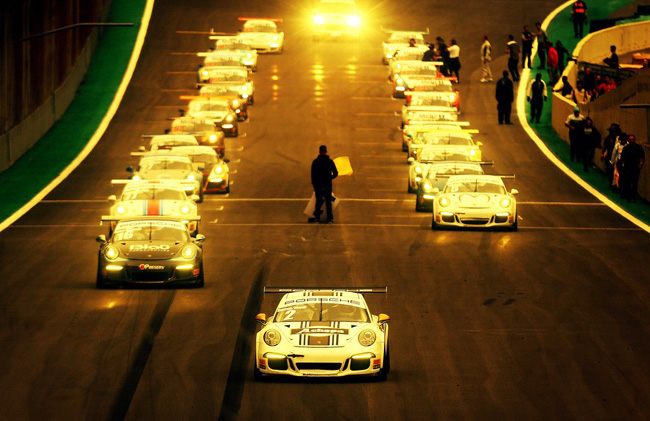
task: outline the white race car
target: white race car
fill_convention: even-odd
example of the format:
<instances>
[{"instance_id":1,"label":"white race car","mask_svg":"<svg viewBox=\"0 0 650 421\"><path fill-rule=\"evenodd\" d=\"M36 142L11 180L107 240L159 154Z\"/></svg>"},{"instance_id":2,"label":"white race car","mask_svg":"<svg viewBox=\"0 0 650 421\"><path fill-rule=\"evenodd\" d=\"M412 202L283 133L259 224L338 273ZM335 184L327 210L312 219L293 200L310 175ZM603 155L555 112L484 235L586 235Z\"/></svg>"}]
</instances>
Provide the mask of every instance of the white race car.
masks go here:
<instances>
[{"instance_id":1,"label":"white race car","mask_svg":"<svg viewBox=\"0 0 650 421\"><path fill-rule=\"evenodd\" d=\"M455 147L443 145L439 146L428 145L422 148L418 154L418 159L410 158L408 160L409 166L408 193L417 193L417 183L421 181L423 176L428 169L427 165L443 161L466 162L472 162L472 157L467 149L462 147Z\"/></svg>"},{"instance_id":2,"label":"white race car","mask_svg":"<svg viewBox=\"0 0 650 421\"><path fill-rule=\"evenodd\" d=\"M248 41L253 48L262 53L279 53L283 52L284 33L279 31L275 22L282 22L282 19L274 18L262 18L240 17L239 20L244 22L243 28L239 33L240 38Z\"/></svg>"},{"instance_id":3,"label":"white race car","mask_svg":"<svg viewBox=\"0 0 650 421\"><path fill-rule=\"evenodd\" d=\"M210 36L210 40L215 40L215 51L229 51L230 53L238 55L241 59L242 64L252 71L254 72L257 70L258 56L257 50L252 47L250 42L238 36Z\"/></svg>"},{"instance_id":4,"label":"white race car","mask_svg":"<svg viewBox=\"0 0 650 421\"><path fill-rule=\"evenodd\" d=\"M190 116L176 117L172 122L171 127L171 133L174 135L191 135L196 138L200 145L205 145L214 148L222 158L225 154L225 134L212 120L196 118Z\"/></svg>"},{"instance_id":5,"label":"white race car","mask_svg":"<svg viewBox=\"0 0 650 421\"><path fill-rule=\"evenodd\" d=\"M420 60L428 47L425 43L423 36L429 33L428 30L424 31L386 31L389 35L387 40L383 44L383 49L382 64L388 64L397 51L406 50L413 50L418 55ZM412 39L415 40L415 47L410 47L408 42Z\"/></svg>"},{"instance_id":6,"label":"white race car","mask_svg":"<svg viewBox=\"0 0 650 421\"><path fill-rule=\"evenodd\" d=\"M203 172L203 191L207 193L217 192L222 193L228 193L230 192L228 159L221 159L212 148L205 146L179 146L171 149L170 153L175 154L182 154L188 156L192 162L193 167L198 171Z\"/></svg>"},{"instance_id":7,"label":"white race car","mask_svg":"<svg viewBox=\"0 0 650 421\"><path fill-rule=\"evenodd\" d=\"M411 91L406 94L406 102L405 106L437 106L454 107L460 113L460 95L458 91L450 92L415 92Z\"/></svg>"},{"instance_id":8,"label":"white race car","mask_svg":"<svg viewBox=\"0 0 650 421\"><path fill-rule=\"evenodd\" d=\"M245 56L236 51L234 52L230 50L217 50L219 51L201 52L196 55L204 58L203 67L216 67L220 66L231 67L240 67L245 68L248 72L248 68L245 64ZM198 68L198 77L200 81L202 68Z\"/></svg>"},{"instance_id":9,"label":"white race car","mask_svg":"<svg viewBox=\"0 0 650 421\"><path fill-rule=\"evenodd\" d=\"M154 152L160 150L168 150L177 146L188 146L199 145L199 144L195 136L184 134L167 134L163 135L157 135L151 136L149 147L149 151ZM145 152L147 149L143 146L139 148L140 152Z\"/></svg>"},{"instance_id":10,"label":"white race car","mask_svg":"<svg viewBox=\"0 0 650 421\"><path fill-rule=\"evenodd\" d=\"M402 151L410 151L410 143L414 143L417 144L419 139L426 135L427 132L437 131L443 133L459 133L464 132L473 133L479 131L473 130L466 130L462 128L470 125L470 122L452 121L428 121L418 122L414 121L410 124L405 126L402 131Z\"/></svg>"},{"instance_id":11,"label":"white race car","mask_svg":"<svg viewBox=\"0 0 650 421\"><path fill-rule=\"evenodd\" d=\"M256 337L255 377L259 378L266 375L282 375L302 377L376 376L385 379L390 369L388 334L389 317L383 313L377 316L370 313L364 298L359 292L379 292L372 289L356 289L338 290L332 289L310 290L284 289L278 287L276 292L296 291L284 295L274 314L268 318L262 313L255 318L263 325Z\"/></svg>"},{"instance_id":12,"label":"white race car","mask_svg":"<svg viewBox=\"0 0 650 421\"><path fill-rule=\"evenodd\" d=\"M393 81L393 98L406 98L409 92L454 92L450 79L430 76L411 76L405 80L401 77Z\"/></svg>"},{"instance_id":13,"label":"white race car","mask_svg":"<svg viewBox=\"0 0 650 421\"><path fill-rule=\"evenodd\" d=\"M245 99L251 106L254 102L254 82L248 79L248 73L246 70L239 67L233 67L217 66L215 67L203 67L200 71L202 83L215 84L222 84L226 83L232 85L236 88L240 98Z\"/></svg>"},{"instance_id":14,"label":"white race car","mask_svg":"<svg viewBox=\"0 0 650 421\"><path fill-rule=\"evenodd\" d=\"M419 151L428 145L439 146L444 145L452 147L456 147L466 149L474 161L478 162L483 160L480 148L483 142L475 142L470 134L466 132L447 133L436 130L431 131L427 130L423 130L408 143L408 157L418 159Z\"/></svg>"},{"instance_id":15,"label":"white race car","mask_svg":"<svg viewBox=\"0 0 650 421\"><path fill-rule=\"evenodd\" d=\"M187 116L200 119L209 120L213 122L218 127L229 137L238 137L239 133L238 128L238 116L232 108L230 102L225 99L201 98L192 100L188 104Z\"/></svg>"},{"instance_id":16,"label":"white race car","mask_svg":"<svg viewBox=\"0 0 650 421\"><path fill-rule=\"evenodd\" d=\"M152 153L142 156L137 169L130 167L127 168L127 172L132 173L131 179L136 181L143 180L186 180L192 183L188 186L184 186L184 190L189 196L194 195L199 196L199 201L203 201L203 175L201 171L195 170L190 159L185 155L179 155L161 152L159 153Z\"/></svg>"},{"instance_id":17,"label":"white race car","mask_svg":"<svg viewBox=\"0 0 650 421\"><path fill-rule=\"evenodd\" d=\"M437 195L433 203L432 229L438 229L448 227L485 228L505 228L514 230L518 228L516 201L514 196L518 194L517 190L513 189L508 193L501 176L481 175L456 175L450 177L443 191Z\"/></svg>"},{"instance_id":18,"label":"white race car","mask_svg":"<svg viewBox=\"0 0 650 421\"><path fill-rule=\"evenodd\" d=\"M186 223L192 235L198 234L198 208L195 201L200 200L199 196L193 195L189 198L183 188L188 185L193 188L193 183L180 180L151 181L117 180L111 180L112 185L126 185L119 199L114 195L109 196L108 200L112 205L110 211L110 233L114 230L117 223L121 218L140 216L163 216L176 217Z\"/></svg>"},{"instance_id":19,"label":"white race car","mask_svg":"<svg viewBox=\"0 0 650 421\"><path fill-rule=\"evenodd\" d=\"M429 164L421 164L422 172L420 181L417 182L416 201L415 208L416 212L432 212L433 202L436 195L443 190L450 176L455 175L485 174L481 163L471 162L456 162L444 161L442 162L436 162Z\"/></svg>"},{"instance_id":20,"label":"white race car","mask_svg":"<svg viewBox=\"0 0 650 421\"><path fill-rule=\"evenodd\" d=\"M447 106L403 106L401 112L402 121L401 126L402 130L406 126L411 124L412 121L458 121L458 113L456 108Z\"/></svg>"},{"instance_id":21,"label":"white race car","mask_svg":"<svg viewBox=\"0 0 650 421\"><path fill-rule=\"evenodd\" d=\"M415 76L426 76L441 77L442 75L439 70L439 67L443 65L443 62L424 62L420 60L401 60L392 61L389 65L389 71L388 78L390 81L394 81L401 77L402 79L406 79L407 84L409 78Z\"/></svg>"}]
</instances>

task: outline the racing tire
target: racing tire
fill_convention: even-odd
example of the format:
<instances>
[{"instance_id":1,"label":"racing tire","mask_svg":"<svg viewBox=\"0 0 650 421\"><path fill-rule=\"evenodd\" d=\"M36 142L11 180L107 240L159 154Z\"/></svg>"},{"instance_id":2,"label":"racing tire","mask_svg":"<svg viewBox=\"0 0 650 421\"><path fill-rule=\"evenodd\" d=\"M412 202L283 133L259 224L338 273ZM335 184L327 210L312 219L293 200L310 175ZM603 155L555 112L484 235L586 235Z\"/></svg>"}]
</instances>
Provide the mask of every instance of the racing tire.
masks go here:
<instances>
[{"instance_id":1,"label":"racing tire","mask_svg":"<svg viewBox=\"0 0 650 421\"><path fill-rule=\"evenodd\" d=\"M408 145L407 145L402 142L402 151L404 152L408 152Z\"/></svg>"},{"instance_id":2,"label":"racing tire","mask_svg":"<svg viewBox=\"0 0 650 421\"><path fill-rule=\"evenodd\" d=\"M223 193L225 194L229 194L230 192L230 185L229 185L224 189Z\"/></svg>"},{"instance_id":3,"label":"racing tire","mask_svg":"<svg viewBox=\"0 0 650 421\"><path fill-rule=\"evenodd\" d=\"M249 99L249 104L252 105L254 104L254 96L250 96Z\"/></svg>"},{"instance_id":4,"label":"racing tire","mask_svg":"<svg viewBox=\"0 0 650 421\"><path fill-rule=\"evenodd\" d=\"M510 231L516 232L517 230L518 232L518 218L516 214L515 216L515 220L514 224L510 227Z\"/></svg>"},{"instance_id":5,"label":"racing tire","mask_svg":"<svg viewBox=\"0 0 650 421\"><path fill-rule=\"evenodd\" d=\"M379 372L377 376L377 380L380 381L386 381L388 375L390 371L390 358L389 347L387 344L385 351L384 362L384 366Z\"/></svg>"},{"instance_id":6,"label":"racing tire","mask_svg":"<svg viewBox=\"0 0 650 421\"><path fill-rule=\"evenodd\" d=\"M439 226L440 225L436 223L434 218L432 218L432 221L431 226L432 230L439 230L442 228Z\"/></svg>"},{"instance_id":7,"label":"racing tire","mask_svg":"<svg viewBox=\"0 0 650 421\"><path fill-rule=\"evenodd\" d=\"M196 288L200 288L204 287L204 278L203 263L201 263L200 268L200 276L198 281L195 285Z\"/></svg>"},{"instance_id":8,"label":"racing tire","mask_svg":"<svg viewBox=\"0 0 650 421\"><path fill-rule=\"evenodd\" d=\"M409 194L417 193L417 189L412 188L410 184L410 181L408 184L407 190Z\"/></svg>"},{"instance_id":9,"label":"racing tire","mask_svg":"<svg viewBox=\"0 0 650 421\"><path fill-rule=\"evenodd\" d=\"M257 72L257 66L253 67L252 68L252 72Z\"/></svg>"},{"instance_id":10,"label":"racing tire","mask_svg":"<svg viewBox=\"0 0 650 421\"><path fill-rule=\"evenodd\" d=\"M253 376L255 381L261 382L264 381L264 377L260 371L260 370L255 367L253 371Z\"/></svg>"},{"instance_id":11,"label":"racing tire","mask_svg":"<svg viewBox=\"0 0 650 421\"><path fill-rule=\"evenodd\" d=\"M416 198L415 207L415 211L418 212L426 212L426 209L418 203L419 201L420 196L418 195Z\"/></svg>"},{"instance_id":12,"label":"racing tire","mask_svg":"<svg viewBox=\"0 0 650 421\"><path fill-rule=\"evenodd\" d=\"M203 188L200 188L199 193L199 199L198 203L202 203L204 199L204 193Z\"/></svg>"}]
</instances>

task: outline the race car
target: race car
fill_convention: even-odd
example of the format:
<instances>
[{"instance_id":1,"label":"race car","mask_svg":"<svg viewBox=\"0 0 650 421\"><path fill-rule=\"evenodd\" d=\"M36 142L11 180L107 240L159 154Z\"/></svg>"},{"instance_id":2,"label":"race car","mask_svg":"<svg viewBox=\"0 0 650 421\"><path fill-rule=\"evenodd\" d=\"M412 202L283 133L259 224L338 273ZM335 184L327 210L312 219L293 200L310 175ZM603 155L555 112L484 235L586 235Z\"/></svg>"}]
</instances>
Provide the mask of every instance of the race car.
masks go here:
<instances>
[{"instance_id":1,"label":"race car","mask_svg":"<svg viewBox=\"0 0 650 421\"><path fill-rule=\"evenodd\" d=\"M476 130L464 129L464 127L469 126L469 122L460 121L454 120L456 121L421 121L423 122L413 121L402 129L402 150L406 152L410 151L410 143L414 142L417 144L419 138L426 136L426 132L436 131L448 133L453 133L466 132L471 134L479 132Z\"/></svg>"},{"instance_id":2,"label":"race car","mask_svg":"<svg viewBox=\"0 0 650 421\"><path fill-rule=\"evenodd\" d=\"M168 150L176 146L190 146L199 144L195 136L183 134L166 134L164 135L157 135L151 136L149 147L149 151ZM147 150L143 145L139 149L142 153Z\"/></svg>"},{"instance_id":3,"label":"race car","mask_svg":"<svg viewBox=\"0 0 650 421\"><path fill-rule=\"evenodd\" d=\"M354 291L364 291L364 289L351 289L344 290L328 289L300 290L277 288L277 292L286 291L296 291L284 294L274 314L268 319L264 313L257 314L256 319L262 326L256 337L254 376L258 379L264 376L279 375L301 377L377 376L381 379L385 379L390 369L390 360L388 336L388 326L389 318L386 314L372 315L362 294ZM368 293L377 289L365 289Z\"/></svg>"},{"instance_id":4,"label":"race car","mask_svg":"<svg viewBox=\"0 0 650 421\"><path fill-rule=\"evenodd\" d=\"M225 133L211 120L196 118L188 116L176 117L172 122L171 131L172 135L186 134L194 136L201 145L213 147L222 158L225 154Z\"/></svg>"},{"instance_id":5,"label":"race car","mask_svg":"<svg viewBox=\"0 0 650 421\"><path fill-rule=\"evenodd\" d=\"M219 51L201 52L196 55L204 58L203 66L198 69L199 74L197 75L200 81L203 70L203 67L239 67L244 68L248 71L249 70L244 63L245 63L245 56L235 52L234 53L230 50L217 50Z\"/></svg>"},{"instance_id":6,"label":"race car","mask_svg":"<svg viewBox=\"0 0 650 421\"><path fill-rule=\"evenodd\" d=\"M215 51L227 51L240 57L243 65L244 65L253 72L257 71L258 57L257 51L251 45L249 41L238 36L209 36L210 40L215 40Z\"/></svg>"},{"instance_id":7,"label":"race car","mask_svg":"<svg viewBox=\"0 0 650 421\"><path fill-rule=\"evenodd\" d=\"M452 133L436 130L424 130L418 132L418 136L414 137L408 144L408 157L412 157L417 160L420 150L428 145L432 145L436 146L445 145L466 149L474 161L482 161L482 153L480 149L482 142L474 142L472 135L466 132L456 132Z\"/></svg>"},{"instance_id":8,"label":"race car","mask_svg":"<svg viewBox=\"0 0 650 421\"><path fill-rule=\"evenodd\" d=\"M435 122L440 121L458 121L458 112L454 107L436 106L404 106L401 111L401 117L402 121L401 126L402 130L406 125L412 125L412 122L431 121Z\"/></svg>"},{"instance_id":9,"label":"race car","mask_svg":"<svg viewBox=\"0 0 650 421\"><path fill-rule=\"evenodd\" d=\"M353 0L321 0L314 11L313 22L313 36L316 41L325 36L335 37L348 36L358 39L360 31L361 21L361 14L358 10Z\"/></svg>"},{"instance_id":10,"label":"race car","mask_svg":"<svg viewBox=\"0 0 650 421\"><path fill-rule=\"evenodd\" d=\"M168 216L176 218L187 224L192 235L198 234L198 222L195 218L199 215L196 203L201 197L194 195L188 197L184 189L185 185L193 188L193 182L178 180L142 180L138 181L130 180L112 180L111 185L125 185L119 199L114 195L108 196L108 201L112 204L109 217L114 219L110 222L109 235L114 229L119 220L127 217L144 216Z\"/></svg>"},{"instance_id":11,"label":"race car","mask_svg":"<svg viewBox=\"0 0 650 421\"><path fill-rule=\"evenodd\" d=\"M192 100L188 104L187 116L200 119L211 121L224 132L227 137L238 137L238 116L231 108L229 101L224 99L212 99L201 98Z\"/></svg>"},{"instance_id":12,"label":"race car","mask_svg":"<svg viewBox=\"0 0 650 421\"><path fill-rule=\"evenodd\" d=\"M144 180L188 180L193 184L184 188L188 195L195 195L199 196L199 202L203 201L203 175L201 171L195 170L190 159L187 155L173 154L160 152L143 155L136 170L132 167L127 167L126 171L132 174L130 179L135 181Z\"/></svg>"},{"instance_id":13,"label":"race car","mask_svg":"<svg viewBox=\"0 0 650 421\"><path fill-rule=\"evenodd\" d=\"M205 146L180 146L171 149L170 153L175 154L182 154L188 156L192 162L193 167L198 171L203 172L203 191L207 193L215 192L230 193L228 159L220 159L212 148Z\"/></svg>"},{"instance_id":14,"label":"race car","mask_svg":"<svg viewBox=\"0 0 650 421\"><path fill-rule=\"evenodd\" d=\"M246 70L239 67L229 67L217 66L215 67L203 67L201 71L201 82L211 84L229 84L236 88L240 98L245 99L250 106L254 103L254 83L248 79L248 73Z\"/></svg>"},{"instance_id":15,"label":"race car","mask_svg":"<svg viewBox=\"0 0 650 421\"><path fill-rule=\"evenodd\" d=\"M186 225L180 219L159 216L155 217L138 217L121 219L108 239L102 234L95 240L100 243L96 284L97 288L118 287L124 285L192 285L201 288L204 284L202 243L205 239L204 235L191 236ZM114 221L109 217L102 217L103 221Z\"/></svg>"},{"instance_id":16,"label":"race car","mask_svg":"<svg viewBox=\"0 0 650 421\"><path fill-rule=\"evenodd\" d=\"M443 161L441 162L435 162L428 164L420 164L423 173L420 176L420 180L416 182L416 199L415 208L416 212L431 212L433 207L433 201L437 193L443 190L450 176L455 175L485 174L481 163L472 162L463 162Z\"/></svg>"},{"instance_id":17,"label":"race car","mask_svg":"<svg viewBox=\"0 0 650 421\"><path fill-rule=\"evenodd\" d=\"M208 99L224 99L228 101L231 109L235 112L239 121L245 121L248 117L248 106L247 101L242 99L240 96L236 86L229 84L208 84L201 87L199 92L199 96Z\"/></svg>"},{"instance_id":18,"label":"race car","mask_svg":"<svg viewBox=\"0 0 650 421\"><path fill-rule=\"evenodd\" d=\"M263 18L239 17L238 20L244 22L242 29L239 33L240 38L244 39L250 43L251 47L262 53L282 53L283 49L284 33L279 31L275 22L282 22L282 19L274 18Z\"/></svg>"},{"instance_id":19,"label":"race car","mask_svg":"<svg viewBox=\"0 0 650 421\"><path fill-rule=\"evenodd\" d=\"M400 77L393 82L393 98L406 98L407 93L412 91L421 92L455 92L452 87L450 79L430 76L411 76L406 79Z\"/></svg>"},{"instance_id":20,"label":"race car","mask_svg":"<svg viewBox=\"0 0 650 421\"><path fill-rule=\"evenodd\" d=\"M406 79L406 83L408 83L409 78L416 76L424 76L443 77L438 68L443 65L443 62L424 62L420 60L403 60L400 58L399 60L391 61L389 67L388 79L391 81L395 81L399 78Z\"/></svg>"},{"instance_id":21,"label":"race car","mask_svg":"<svg viewBox=\"0 0 650 421\"><path fill-rule=\"evenodd\" d=\"M450 92L417 92L411 91L406 94L406 101L404 106L437 106L452 107L456 108L456 111L460 112L460 94L458 91Z\"/></svg>"},{"instance_id":22,"label":"race car","mask_svg":"<svg viewBox=\"0 0 650 421\"><path fill-rule=\"evenodd\" d=\"M382 64L388 64L390 59L394 57L396 52L409 49L415 51L414 54L418 54L420 61L428 47L425 43L423 36L429 33L428 30L424 31L399 31L385 30L389 35L387 40L383 44L383 49ZM415 40L415 47L410 47L409 43L411 39Z\"/></svg>"},{"instance_id":23,"label":"race car","mask_svg":"<svg viewBox=\"0 0 650 421\"><path fill-rule=\"evenodd\" d=\"M428 170L427 166L436 162L445 161L472 162L472 157L466 148L447 146L446 145L436 146L429 145L422 148L418 155L418 159L408 158L409 168L408 187L407 189L408 193L417 193L417 183L421 181L424 173Z\"/></svg>"},{"instance_id":24,"label":"race car","mask_svg":"<svg viewBox=\"0 0 650 421\"><path fill-rule=\"evenodd\" d=\"M502 176L486 175L455 175L450 177L443 191L437 195L433 203L432 229L438 229L450 227L489 228L504 228L516 231L518 226L517 217L516 201L514 196L519 193L515 188L508 192L502 180Z\"/></svg>"}]
</instances>

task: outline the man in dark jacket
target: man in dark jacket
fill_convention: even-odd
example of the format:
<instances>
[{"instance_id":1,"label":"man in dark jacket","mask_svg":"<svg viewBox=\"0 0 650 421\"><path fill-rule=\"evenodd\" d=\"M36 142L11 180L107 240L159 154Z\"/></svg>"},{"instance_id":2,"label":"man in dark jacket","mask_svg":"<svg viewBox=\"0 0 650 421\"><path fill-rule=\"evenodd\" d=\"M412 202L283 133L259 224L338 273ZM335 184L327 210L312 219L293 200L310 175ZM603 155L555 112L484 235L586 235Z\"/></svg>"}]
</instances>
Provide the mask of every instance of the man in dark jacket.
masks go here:
<instances>
[{"instance_id":1,"label":"man in dark jacket","mask_svg":"<svg viewBox=\"0 0 650 421\"><path fill-rule=\"evenodd\" d=\"M636 201L639 176L645 160L645 153L643 147L636 142L635 135L630 134L628 138L629 144L622 149L621 157L623 173L621 178L622 184L620 187L621 193L621 197L627 199L628 202Z\"/></svg>"},{"instance_id":2,"label":"man in dark jacket","mask_svg":"<svg viewBox=\"0 0 650 421\"><path fill-rule=\"evenodd\" d=\"M503 71L503 77L496 83L496 95L499 124L512 124L510 120L511 107L514 99L513 83L508 77L508 71Z\"/></svg>"},{"instance_id":3,"label":"man in dark jacket","mask_svg":"<svg viewBox=\"0 0 650 421\"><path fill-rule=\"evenodd\" d=\"M319 156L312 162L311 171L311 179L315 194L316 202L313 218L309 218L308 222L320 222L320 215L322 212L323 201L325 203L327 215L327 223L333 223L332 204L332 180L338 176L338 172L335 164L331 158L327 155L327 148L324 144L319 147Z\"/></svg>"},{"instance_id":4,"label":"man in dark jacket","mask_svg":"<svg viewBox=\"0 0 650 421\"><path fill-rule=\"evenodd\" d=\"M428 61L426 62L435 61L435 57L434 44L429 44L429 48L423 55L422 61Z\"/></svg>"}]
</instances>

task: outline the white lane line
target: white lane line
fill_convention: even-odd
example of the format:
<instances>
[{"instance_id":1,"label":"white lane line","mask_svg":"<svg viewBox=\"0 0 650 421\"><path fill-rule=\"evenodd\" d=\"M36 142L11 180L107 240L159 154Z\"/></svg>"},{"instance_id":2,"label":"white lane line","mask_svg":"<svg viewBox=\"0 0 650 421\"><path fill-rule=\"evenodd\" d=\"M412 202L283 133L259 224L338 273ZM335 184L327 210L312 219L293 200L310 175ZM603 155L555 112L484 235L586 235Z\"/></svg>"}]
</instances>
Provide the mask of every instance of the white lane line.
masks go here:
<instances>
[{"instance_id":1,"label":"white lane line","mask_svg":"<svg viewBox=\"0 0 650 421\"><path fill-rule=\"evenodd\" d=\"M208 198L204 198L204 202L213 201L242 202L308 202L310 198L226 198L223 199L219 198ZM368 198L336 198L344 202L389 202L393 203L404 202L415 202L415 199L411 200L374 198L376 199Z\"/></svg>"},{"instance_id":2,"label":"white lane line","mask_svg":"<svg viewBox=\"0 0 650 421\"><path fill-rule=\"evenodd\" d=\"M560 227L528 226L519 226L518 230L565 230L588 231L645 231L640 228L636 228L600 227Z\"/></svg>"},{"instance_id":3,"label":"white lane line","mask_svg":"<svg viewBox=\"0 0 650 421\"><path fill-rule=\"evenodd\" d=\"M526 93L530 76L530 69L523 69L517 92L517 100L516 105L518 118L522 127L546 157L557 167L569 177L588 192L608 206L613 210L646 232L650 233L650 226L631 214L586 182L570 169L557 157L552 153L548 147L529 125L526 114ZM553 19L564 9L572 5L574 0L569 0L552 11L544 20L541 27L546 30ZM535 40L533 45L532 58L537 54L537 40Z\"/></svg>"},{"instance_id":4,"label":"white lane line","mask_svg":"<svg viewBox=\"0 0 650 421\"><path fill-rule=\"evenodd\" d=\"M68 166L53 180L43 189L27 203L0 224L0 232L2 231L26 213L62 182L87 157L99 141L107 129L113 117L117 111L131 79L137 64L146 36L155 0L147 0L143 13L140 27L128 65L121 82L108 110L101 122L86 146Z\"/></svg>"},{"instance_id":5,"label":"white lane line","mask_svg":"<svg viewBox=\"0 0 650 421\"><path fill-rule=\"evenodd\" d=\"M417 224L364 224L342 223L327 224L313 223L312 224L308 223L227 223L223 224L217 224L221 227L296 227L294 226L303 227L325 226L332 227L358 227L362 228L373 227L393 227L402 228L406 227L417 228L422 228L422 226Z\"/></svg>"},{"instance_id":6,"label":"white lane line","mask_svg":"<svg viewBox=\"0 0 650 421\"><path fill-rule=\"evenodd\" d=\"M536 202L532 201L530 202L517 202L517 205L534 205L555 206L607 206L601 202Z\"/></svg>"}]
</instances>

